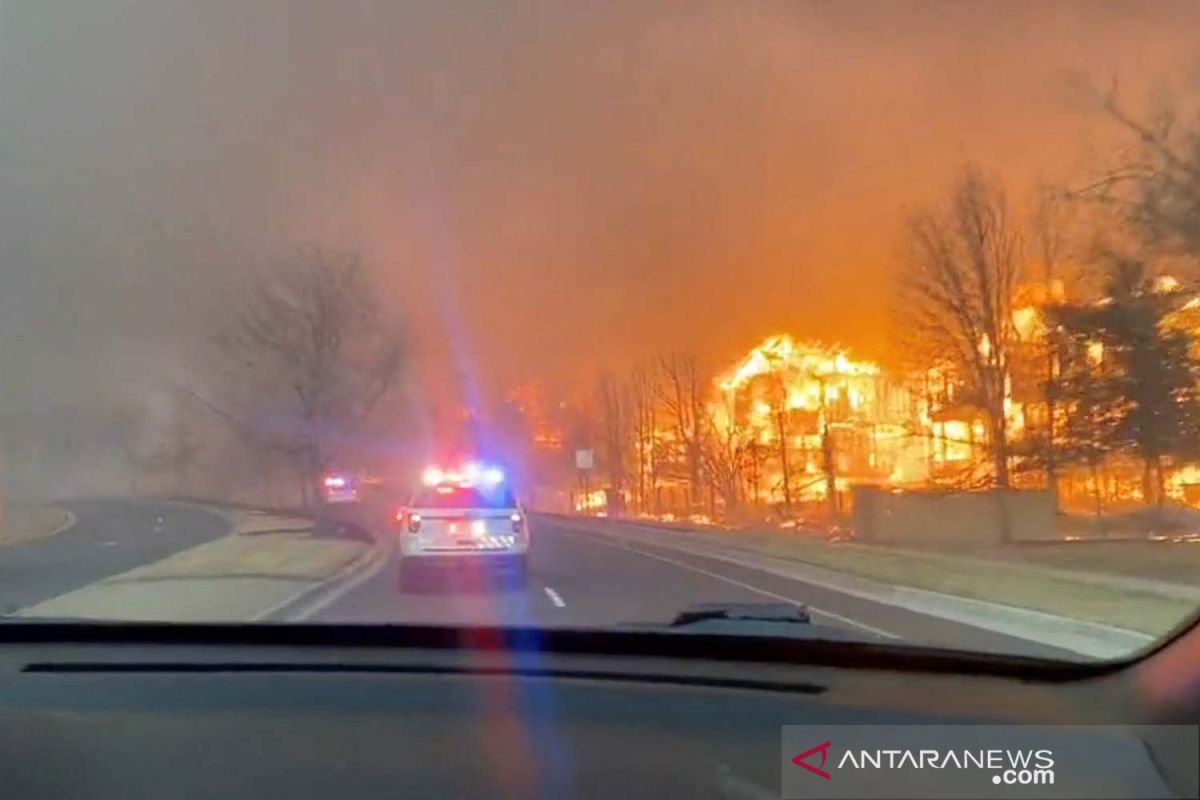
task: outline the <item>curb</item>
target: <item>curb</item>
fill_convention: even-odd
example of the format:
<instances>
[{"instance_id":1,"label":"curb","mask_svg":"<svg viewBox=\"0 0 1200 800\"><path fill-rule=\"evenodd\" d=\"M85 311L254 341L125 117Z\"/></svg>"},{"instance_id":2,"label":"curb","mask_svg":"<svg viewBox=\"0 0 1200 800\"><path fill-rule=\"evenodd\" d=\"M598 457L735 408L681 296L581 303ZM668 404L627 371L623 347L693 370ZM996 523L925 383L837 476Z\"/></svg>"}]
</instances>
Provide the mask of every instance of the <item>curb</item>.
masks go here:
<instances>
[{"instance_id":1,"label":"curb","mask_svg":"<svg viewBox=\"0 0 1200 800\"><path fill-rule=\"evenodd\" d=\"M392 548L388 546L389 539L385 537L375 538L375 544L361 555L350 562L333 575L299 590L290 597L249 618L250 622L283 622L304 620L321 609L321 601L328 594L336 596L339 591L347 591L377 573L389 560L392 554Z\"/></svg>"},{"instance_id":2,"label":"curb","mask_svg":"<svg viewBox=\"0 0 1200 800\"><path fill-rule=\"evenodd\" d=\"M1109 659L1128 656L1154 642L1156 637L1127 629L1059 616L1051 613L911 587L896 586L838 572L834 570L765 554L753 554L743 550L731 553L713 545L696 548L683 543L657 539L646 544L722 561L811 584L852 597L894 607L1072 651L1091 658ZM633 542L641 541L618 532L598 531L585 524L568 524L571 528L589 534ZM787 569L754 562L752 558L781 562Z\"/></svg>"},{"instance_id":3,"label":"curb","mask_svg":"<svg viewBox=\"0 0 1200 800\"><path fill-rule=\"evenodd\" d=\"M25 538L9 539L0 534L0 546L9 545L17 545L46 540L62 534L76 525L78 520L75 514L69 510L52 504L48 504L43 507L60 512L64 515L64 521L48 532Z\"/></svg>"},{"instance_id":4,"label":"curb","mask_svg":"<svg viewBox=\"0 0 1200 800\"><path fill-rule=\"evenodd\" d=\"M76 525L78 520L74 513L65 509L57 509L64 512L66 518L63 523L43 538L50 538L65 532Z\"/></svg>"},{"instance_id":5,"label":"curb","mask_svg":"<svg viewBox=\"0 0 1200 800\"><path fill-rule=\"evenodd\" d=\"M1073 569L1016 561L994 562L977 556L953 554L891 546L886 546L887 553L903 556L909 555L929 561L939 561L951 567L959 563L992 567L999 563L1026 573L1034 573L1050 579L1058 579L1105 588L1159 595L1170 598L1200 604L1200 587L1171 581L1099 572L1093 570ZM685 534L714 535L728 535L731 529L709 526L687 528L678 524L624 517L609 517L606 521L634 528L649 528ZM737 541L734 533L734 541L718 544L747 553L807 564L803 559L760 552ZM579 519L563 514L562 520ZM864 547L874 546L851 542Z\"/></svg>"}]
</instances>

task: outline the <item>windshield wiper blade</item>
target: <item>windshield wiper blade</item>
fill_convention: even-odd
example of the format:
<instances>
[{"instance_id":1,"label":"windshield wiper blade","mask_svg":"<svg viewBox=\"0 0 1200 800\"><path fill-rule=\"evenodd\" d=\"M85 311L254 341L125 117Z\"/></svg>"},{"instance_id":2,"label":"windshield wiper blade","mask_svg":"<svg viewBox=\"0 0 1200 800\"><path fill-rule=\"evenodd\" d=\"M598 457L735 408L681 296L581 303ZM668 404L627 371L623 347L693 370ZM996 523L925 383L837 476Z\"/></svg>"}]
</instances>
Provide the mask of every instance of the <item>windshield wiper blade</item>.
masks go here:
<instances>
[{"instance_id":1,"label":"windshield wiper blade","mask_svg":"<svg viewBox=\"0 0 1200 800\"><path fill-rule=\"evenodd\" d=\"M792 624L809 624L813 621L805 607L784 603L705 603L690 606L677 614L670 624L670 627L683 627L712 620L779 623Z\"/></svg>"}]
</instances>

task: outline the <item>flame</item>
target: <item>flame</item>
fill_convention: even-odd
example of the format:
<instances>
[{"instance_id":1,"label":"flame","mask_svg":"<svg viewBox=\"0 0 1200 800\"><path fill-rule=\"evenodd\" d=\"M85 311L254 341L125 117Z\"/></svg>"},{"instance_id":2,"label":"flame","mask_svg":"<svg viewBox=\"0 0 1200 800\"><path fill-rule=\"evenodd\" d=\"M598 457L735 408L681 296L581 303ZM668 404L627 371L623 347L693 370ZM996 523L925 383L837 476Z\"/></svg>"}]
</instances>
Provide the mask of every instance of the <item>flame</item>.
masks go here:
<instances>
[{"instance_id":1,"label":"flame","mask_svg":"<svg viewBox=\"0 0 1200 800\"><path fill-rule=\"evenodd\" d=\"M752 499L759 502L778 502L784 498L780 433L787 433L790 492L794 503L821 502L828 494L830 459L834 462L833 486L841 493L857 482L886 482L894 476L919 480L926 457L924 442L907 434L905 425L909 420L907 398L885 375L877 363L856 358L840 346L796 339L783 333L767 337L714 381L722 393L719 406L726 411L712 415L724 432L735 422L750 441L767 448Z\"/></svg>"},{"instance_id":2,"label":"flame","mask_svg":"<svg viewBox=\"0 0 1200 800\"><path fill-rule=\"evenodd\" d=\"M749 441L762 447L754 484L747 496L757 503L778 503L784 499L784 454L787 458L789 488L793 504L824 503L831 484L841 493L858 482L900 487L921 485L941 475L952 479L977 463L987 469L987 427L973 403L959 398L954 370L947 366L916 375L887 374L874 362L857 359L840 346L795 339L783 333L767 337L716 379L722 413L712 415L719 429L728 432L736 424ZM1018 332L1035 338L1045 334L1039 310L1021 307L1013 315ZM1006 378L1005 412L1014 435L1024 431L1024 405L1013 399L1011 382ZM990 352L991 344L985 337L980 344L981 352ZM786 432L786 448L781 445L780 434Z\"/></svg>"},{"instance_id":3,"label":"flame","mask_svg":"<svg viewBox=\"0 0 1200 800\"><path fill-rule=\"evenodd\" d=\"M718 381L724 391L732 391L745 386L757 377L771 373L778 373L790 370L817 377L846 376L872 376L880 374L879 366L871 362L851 360L842 348L811 342L798 343L789 334L777 334L767 338ZM789 407L804 408L804 396L819 397L819 389L811 392L789 392Z\"/></svg>"},{"instance_id":4,"label":"flame","mask_svg":"<svg viewBox=\"0 0 1200 800\"><path fill-rule=\"evenodd\" d=\"M1154 282L1154 290L1163 293L1167 293L1179 290L1181 286L1178 280L1174 277L1170 275L1163 275L1156 278Z\"/></svg>"},{"instance_id":5,"label":"flame","mask_svg":"<svg viewBox=\"0 0 1200 800\"><path fill-rule=\"evenodd\" d=\"M1013 309L1013 326L1021 340L1028 341L1042 335L1042 325L1041 314L1037 308L1030 306Z\"/></svg>"}]
</instances>

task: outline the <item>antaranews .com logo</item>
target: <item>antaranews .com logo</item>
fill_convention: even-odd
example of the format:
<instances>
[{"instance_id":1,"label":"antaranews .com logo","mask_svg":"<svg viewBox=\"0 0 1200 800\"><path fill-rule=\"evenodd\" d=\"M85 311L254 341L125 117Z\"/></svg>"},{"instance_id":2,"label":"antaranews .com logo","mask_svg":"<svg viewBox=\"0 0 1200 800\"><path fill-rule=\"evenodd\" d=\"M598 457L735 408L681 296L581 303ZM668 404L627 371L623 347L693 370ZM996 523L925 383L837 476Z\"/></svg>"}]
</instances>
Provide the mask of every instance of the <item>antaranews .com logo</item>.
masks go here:
<instances>
[{"instance_id":1,"label":"antaranews .com logo","mask_svg":"<svg viewBox=\"0 0 1200 800\"><path fill-rule=\"evenodd\" d=\"M918 770L959 769L991 773L991 783L997 785L1052 785L1054 781L1054 758L1051 749L1025 750L993 749L985 750L951 749L942 750L932 748L919 750L903 749L846 749L834 767L840 772L846 770L882 769L891 770L909 768ZM829 780L833 777L825 768L832 741L825 741L793 757L791 762L819 778ZM815 765L809 760L818 758L820 763Z\"/></svg>"},{"instance_id":2,"label":"antaranews .com logo","mask_svg":"<svg viewBox=\"0 0 1200 800\"><path fill-rule=\"evenodd\" d=\"M784 726L781 789L784 798L891 800L957 798L964 800L1041 800L1088 800L1180 797L1175 788L1168 786L1149 754L1144 737L1152 730L1157 741L1176 737L1182 752L1194 752L1200 769L1200 730L1195 726L1134 726L927 725L897 726Z\"/></svg>"}]
</instances>

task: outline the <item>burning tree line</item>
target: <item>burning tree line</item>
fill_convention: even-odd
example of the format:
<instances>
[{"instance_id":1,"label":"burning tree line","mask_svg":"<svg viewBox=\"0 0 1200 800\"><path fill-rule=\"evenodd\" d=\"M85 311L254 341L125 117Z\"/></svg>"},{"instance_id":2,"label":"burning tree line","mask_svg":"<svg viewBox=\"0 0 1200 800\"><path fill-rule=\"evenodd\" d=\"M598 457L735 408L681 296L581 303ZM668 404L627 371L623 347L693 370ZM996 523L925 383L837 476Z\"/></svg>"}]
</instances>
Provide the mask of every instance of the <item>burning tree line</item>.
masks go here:
<instances>
[{"instance_id":1,"label":"burning tree line","mask_svg":"<svg viewBox=\"0 0 1200 800\"><path fill-rule=\"evenodd\" d=\"M1106 498L1162 504L1169 493L1182 498L1200 457L1200 401L1197 396L1200 256L1200 126L1179 127L1170 113L1146 124L1124 111L1111 92L1103 101L1111 118L1133 136L1137 146L1111 170L1083 189L1046 192L1024 225L1013 219L1000 184L973 167L964 172L944 206L912 215L908 221L898 314L918 366L950 376L953 398L929 405L931 421L958 416L983 429L982 444L989 459L984 482L999 487L1042 483L1057 490L1066 478L1065 497L1073 499L1082 485L1101 511Z\"/></svg>"},{"instance_id":2,"label":"burning tree line","mask_svg":"<svg viewBox=\"0 0 1200 800\"><path fill-rule=\"evenodd\" d=\"M1133 135L1138 147L1107 174L1084 188L1044 190L1027 220L1012 213L1000 183L974 166L965 169L944 202L909 215L897 292L897 333L908 359L891 371L853 359L839 347L772 336L724 374L702 373L694 356L657 357L622 377L607 375L599 380L593 429L576 439L597 449L599 482L607 492L586 502L654 514L729 514L770 505L790 515L813 509L836 516L848 484L859 482L963 488L1049 486L1071 501L1087 496L1100 510L1108 499L1158 503L1186 493L1200 458L1200 344L1200 127L1179 128L1169 115L1146 124L1125 112L1110 95L1105 102L1111 118Z\"/></svg>"},{"instance_id":3,"label":"burning tree line","mask_svg":"<svg viewBox=\"0 0 1200 800\"><path fill-rule=\"evenodd\" d=\"M658 515L725 516L777 504L785 514L813 504L837 508L838 497L850 478L871 466L882 476L893 468L880 441L897 434L897 426L888 426L883 416L890 409L887 387L877 365L853 360L840 348L796 341L785 335L770 337L719 376L703 370L695 356L665 355L640 365L624 376L604 375L598 381L594 399L576 427L573 444L596 449L599 488L580 505Z\"/></svg>"}]
</instances>

